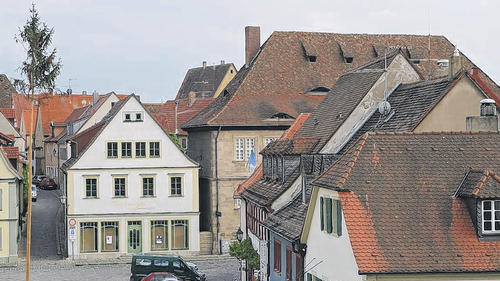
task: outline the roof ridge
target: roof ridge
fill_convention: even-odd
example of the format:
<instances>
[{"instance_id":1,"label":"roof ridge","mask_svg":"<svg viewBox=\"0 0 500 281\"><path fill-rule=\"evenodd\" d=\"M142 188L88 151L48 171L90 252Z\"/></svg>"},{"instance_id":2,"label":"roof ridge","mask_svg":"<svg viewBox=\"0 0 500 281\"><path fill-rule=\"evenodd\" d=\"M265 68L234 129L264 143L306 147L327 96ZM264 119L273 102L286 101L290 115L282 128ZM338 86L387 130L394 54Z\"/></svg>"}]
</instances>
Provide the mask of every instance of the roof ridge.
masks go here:
<instances>
[{"instance_id":1,"label":"roof ridge","mask_svg":"<svg viewBox=\"0 0 500 281\"><path fill-rule=\"evenodd\" d=\"M376 135L499 135L500 131L494 131L496 132L488 131L436 131L422 132L400 131L370 131L365 134Z\"/></svg>"},{"instance_id":2,"label":"roof ridge","mask_svg":"<svg viewBox=\"0 0 500 281\"><path fill-rule=\"evenodd\" d=\"M354 35L375 36L407 36L428 37L436 37L436 38L440 37L447 38L443 35L435 35L423 34L393 33L395 34L389 33L344 33L332 32L310 31L288 31L284 30L286 31L273 31L272 35L273 33L279 34L308 34L341 35Z\"/></svg>"}]
</instances>

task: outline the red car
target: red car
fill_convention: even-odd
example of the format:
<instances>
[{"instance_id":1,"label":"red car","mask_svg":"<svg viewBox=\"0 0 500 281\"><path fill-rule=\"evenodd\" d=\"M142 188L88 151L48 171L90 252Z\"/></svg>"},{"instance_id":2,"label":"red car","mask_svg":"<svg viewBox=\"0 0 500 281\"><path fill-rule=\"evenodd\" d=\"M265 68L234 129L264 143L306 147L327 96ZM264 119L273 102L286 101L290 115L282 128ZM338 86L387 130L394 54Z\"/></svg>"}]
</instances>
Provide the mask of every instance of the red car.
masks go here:
<instances>
[{"instance_id":1,"label":"red car","mask_svg":"<svg viewBox=\"0 0 500 281\"><path fill-rule=\"evenodd\" d=\"M160 272L153 272L155 273L151 273L145 277L142 281L181 281L183 280L176 277L176 276L170 273Z\"/></svg>"},{"instance_id":2,"label":"red car","mask_svg":"<svg viewBox=\"0 0 500 281\"><path fill-rule=\"evenodd\" d=\"M44 189L57 189L57 185L54 180L54 179L46 177L47 178L44 178L40 184L40 188Z\"/></svg>"}]
</instances>

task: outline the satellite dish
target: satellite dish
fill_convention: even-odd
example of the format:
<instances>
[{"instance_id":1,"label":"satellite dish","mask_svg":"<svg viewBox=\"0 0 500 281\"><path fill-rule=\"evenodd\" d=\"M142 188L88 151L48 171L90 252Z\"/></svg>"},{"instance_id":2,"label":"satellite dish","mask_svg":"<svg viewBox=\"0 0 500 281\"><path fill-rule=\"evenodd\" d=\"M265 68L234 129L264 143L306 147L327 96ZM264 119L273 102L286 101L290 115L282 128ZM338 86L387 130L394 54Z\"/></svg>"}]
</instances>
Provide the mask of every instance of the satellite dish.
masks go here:
<instances>
[{"instance_id":1,"label":"satellite dish","mask_svg":"<svg viewBox=\"0 0 500 281\"><path fill-rule=\"evenodd\" d=\"M381 102L378 107L379 113L384 116L385 116L390 113L391 109L391 106L389 102L384 100L384 101Z\"/></svg>"}]
</instances>

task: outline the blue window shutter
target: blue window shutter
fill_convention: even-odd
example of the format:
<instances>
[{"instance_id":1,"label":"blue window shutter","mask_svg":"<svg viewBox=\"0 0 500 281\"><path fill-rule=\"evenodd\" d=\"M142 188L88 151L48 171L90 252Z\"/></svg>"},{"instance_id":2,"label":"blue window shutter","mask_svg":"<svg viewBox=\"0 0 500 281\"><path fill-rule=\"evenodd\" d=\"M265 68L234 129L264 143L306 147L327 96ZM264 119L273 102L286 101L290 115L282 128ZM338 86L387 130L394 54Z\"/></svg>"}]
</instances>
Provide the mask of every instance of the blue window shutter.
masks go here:
<instances>
[{"instance_id":1,"label":"blue window shutter","mask_svg":"<svg viewBox=\"0 0 500 281\"><path fill-rule=\"evenodd\" d=\"M331 198L327 198L326 201L326 209L327 231L328 233L332 233L333 228L332 221L332 200Z\"/></svg>"},{"instance_id":2,"label":"blue window shutter","mask_svg":"<svg viewBox=\"0 0 500 281\"><path fill-rule=\"evenodd\" d=\"M336 200L337 210L337 216L336 220L337 226L337 235L340 236L342 235L342 215L341 204L340 200Z\"/></svg>"},{"instance_id":3,"label":"blue window shutter","mask_svg":"<svg viewBox=\"0 0 500 281\"><path fill-rule=\"evenodd\" d=\"M324 230L324 198L322 197L320 197L320 216L321 230Z\"/></svg>"}]
</instances>

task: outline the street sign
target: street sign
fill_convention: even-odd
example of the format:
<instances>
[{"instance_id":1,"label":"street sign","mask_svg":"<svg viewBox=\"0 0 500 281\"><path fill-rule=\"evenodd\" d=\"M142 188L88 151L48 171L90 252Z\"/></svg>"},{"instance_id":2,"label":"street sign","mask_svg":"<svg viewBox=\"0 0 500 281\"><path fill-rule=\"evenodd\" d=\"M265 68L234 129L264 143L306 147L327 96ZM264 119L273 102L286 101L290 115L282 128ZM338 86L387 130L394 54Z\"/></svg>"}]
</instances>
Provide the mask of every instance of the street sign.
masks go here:
<instances>
[{"instance_id":1,"label":"street sign","mask_svg":"<svg viewBox=\"0 0 500 281\"><path fill-rule=\"evenodd\" d=\"M76 230L74 226L71 226L69 229L69 231L68 236L71 241L75 241L76 239Z\"/></svg>"},{"instance_id":2,"label":"street sign","mask_svg":"<svg viewBox=\"0 0 500 281\"><path fill-rule=\"evenodd\" d=\"M68 222L69 226L74 227L76 224L76 220L74 218L70 218Z\"/></svg>"}]
</instances>

